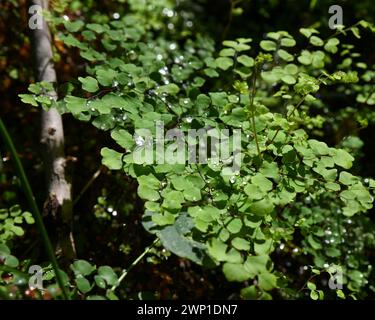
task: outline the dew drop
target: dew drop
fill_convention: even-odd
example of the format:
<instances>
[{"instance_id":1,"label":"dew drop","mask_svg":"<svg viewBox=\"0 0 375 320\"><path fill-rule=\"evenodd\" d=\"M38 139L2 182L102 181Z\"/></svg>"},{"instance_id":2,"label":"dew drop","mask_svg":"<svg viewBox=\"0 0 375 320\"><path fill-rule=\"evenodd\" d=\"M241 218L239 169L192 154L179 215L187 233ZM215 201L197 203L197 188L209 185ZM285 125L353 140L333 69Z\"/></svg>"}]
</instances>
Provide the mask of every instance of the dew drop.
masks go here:
<instances>
[{"instance_id":1,"label":"dew drop","mask_svg":"<svg viewBox=\"0 0 375 320\"><path fill-rule=\"evenodd\" d=\"M170 17L170 18L174 16L174 11L168 8L163 8L162 12L164 16Z\"/></svg>"},{"instance_id":2,"label":"dew drop","mask_svg":"<svg viewBox=\"0 0 375 320\"><path fill-rule=\"evenodd\" d=\"M166 67L162 67L164 68L159 69L159 73L163 75L167 75L168 73L168 68Z\"/></svg>"}]
</instances>

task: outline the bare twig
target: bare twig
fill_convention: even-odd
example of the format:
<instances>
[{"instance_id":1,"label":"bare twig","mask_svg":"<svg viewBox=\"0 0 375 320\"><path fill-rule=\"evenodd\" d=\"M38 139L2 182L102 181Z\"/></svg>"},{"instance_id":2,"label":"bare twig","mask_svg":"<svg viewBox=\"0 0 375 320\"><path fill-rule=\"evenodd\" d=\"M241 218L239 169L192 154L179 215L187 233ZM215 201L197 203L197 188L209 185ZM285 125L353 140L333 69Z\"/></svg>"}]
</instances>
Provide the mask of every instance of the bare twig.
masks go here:
<instances>
[{"instance_id":1,"label":"bare twig","mask_svg":"<svg viewBox=\"0 0 375 320\"><path fill-rule=\"evenodd\" d=\"M79 195L75 198L73 202L73 206L75 206L78 201L80 200L83 195L88 189L94 181L98 178L101 173L103 169L102 165L92 176L88 182L85 185L80 192Z\"/></svg>"}]
</instances>

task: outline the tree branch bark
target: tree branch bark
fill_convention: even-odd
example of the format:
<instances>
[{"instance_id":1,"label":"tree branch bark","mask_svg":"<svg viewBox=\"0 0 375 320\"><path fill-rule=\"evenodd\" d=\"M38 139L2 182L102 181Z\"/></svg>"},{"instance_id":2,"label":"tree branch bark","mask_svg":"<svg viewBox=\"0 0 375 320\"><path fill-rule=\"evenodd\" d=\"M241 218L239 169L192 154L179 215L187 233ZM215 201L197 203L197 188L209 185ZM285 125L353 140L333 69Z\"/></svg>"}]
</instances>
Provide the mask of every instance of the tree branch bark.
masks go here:
<instances>
[{"instance_id":1,"label":"tree branch bark","mask_svg":"<svg viewBox=\"0 0 375 320\"><path fill-rule=\"evenodd\" d=\"M44 206L44 214L49 216L54 220L58 239L57 247L64 259L71 260L75 255L75 250L73 237L71 229L72 215L72 208L71 185L67 180L65 172L66 160L64 152L64 135L62 117L55 108L51 108L47 111L42 110L41 119L41 142L43 149L44 161L44 165L47 181L47 190L48 194ZM43 17L43 23L41 28L34 28L31 32L31 47L34 59L36 81L43 81L52 83L56 83L57 79L52 58L51 34L48 25ZM30 0L30 5L37 5L46 10L48 10L49 0ZM52 99L57 100L57 95L56 90L48 93Z\"/></svg>"}]
</instances>

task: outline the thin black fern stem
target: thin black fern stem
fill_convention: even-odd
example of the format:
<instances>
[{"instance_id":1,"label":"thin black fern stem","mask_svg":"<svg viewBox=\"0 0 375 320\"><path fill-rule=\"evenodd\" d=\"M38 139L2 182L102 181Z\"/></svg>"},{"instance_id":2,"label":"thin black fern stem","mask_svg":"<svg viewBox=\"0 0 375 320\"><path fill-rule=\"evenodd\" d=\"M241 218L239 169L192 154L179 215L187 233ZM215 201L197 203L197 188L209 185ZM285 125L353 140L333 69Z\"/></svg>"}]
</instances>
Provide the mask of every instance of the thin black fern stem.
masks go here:
<instances>
[{"instance_id":1,"label":"thin black fern stem","mask_svg":"<svg viewBox=\"0 0 375 320\"><path fill-rule=\"evenodd\" d=\"M250 96L250 99L249 110L251 114L252 128L258 154L259 157L261 157L260 147L259 146L259 142L256 130L255 117L255 113L254 100L256 93L256 82L258 74L257 73L257 68L255 65L252 77L252 88Z\"/></svg>"}]
</instances>

